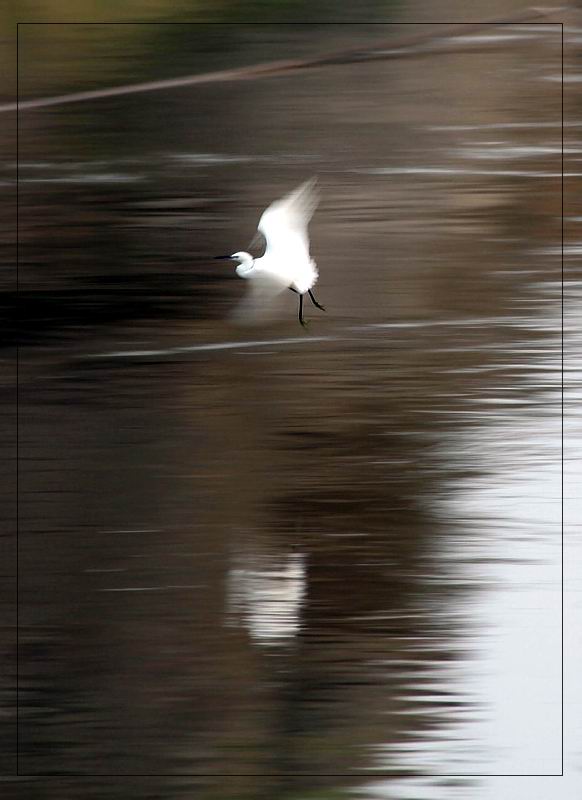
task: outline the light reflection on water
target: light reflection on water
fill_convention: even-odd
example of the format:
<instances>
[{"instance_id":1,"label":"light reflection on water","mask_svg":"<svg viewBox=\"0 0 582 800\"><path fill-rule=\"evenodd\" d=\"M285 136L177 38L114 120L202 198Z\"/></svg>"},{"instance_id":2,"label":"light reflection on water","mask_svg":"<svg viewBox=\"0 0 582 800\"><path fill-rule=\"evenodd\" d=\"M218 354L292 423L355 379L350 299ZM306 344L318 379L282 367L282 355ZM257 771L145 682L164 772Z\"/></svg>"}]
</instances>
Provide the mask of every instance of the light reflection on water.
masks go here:
<instances>
[{"instance_id":1,"label":"light reflection on water","mask_svg":"<svg viewBox=\"0 0 582 800\"><path fill-rule=\"evenodd\" d=\"M560 771L559 232L561 152L547 137L561 110L554 85L516 79L514 61L554 74L554 51L511 55L466 55L437 61L430 77L423 59L385 69L369 65L339 77L306 74L286 103L277 83L142 99L130 157L107 124L98 158L89 156L93 143L68 109L56 113L45 131L23 125L23 278L40 310L22 364L22 649L22 774L150 775L134 792L175 797L337 797L339 792L369 798L519 797L514 784L462 775ZM305 173L317 170L328 193L312 228L328 316L312 320L310 335L297 331L290 297L289 318L265 328L237 330L224 321L242 288L234 278L211 271L210 256L252 236L258 208ZM126 118L127 108L107 101L101 121ZM475 124L468 98L480 97L482 124ZM267 109L270 121L260 132L249 124ZM504 169L480 169L483 159L503 159ZM171 131L155 121L161 112L178 121ZM352 106L365 117L363 129L344 111ZM580 244L570 240L565 255L575 257ZM474 71L475 56L491 69ZM568 567L579 570L579 547Z\"/></svg>"}]
</instances>

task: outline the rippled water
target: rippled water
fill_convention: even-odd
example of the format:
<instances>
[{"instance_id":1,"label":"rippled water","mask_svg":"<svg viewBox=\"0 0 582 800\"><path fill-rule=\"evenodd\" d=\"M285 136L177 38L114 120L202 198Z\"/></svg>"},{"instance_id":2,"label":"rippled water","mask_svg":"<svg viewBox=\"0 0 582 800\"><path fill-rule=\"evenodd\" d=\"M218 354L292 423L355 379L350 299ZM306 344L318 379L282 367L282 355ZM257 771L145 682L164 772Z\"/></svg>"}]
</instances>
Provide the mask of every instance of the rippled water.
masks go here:
<instances>
[{"instance_id":1,"label":"rippled water","mask_svg":"<svg viewBox=\"0 0 582 800\"><path fill-rule=\"evenodd\" d=\"M555 27L517 26L493 42L476 37L474 51L331 69L253 84L169 92L27 115L21 121L21 282L29 313L20 369L20 775L58 775L74 796L117 796L124 775L124 796L231 798L546 798L557 779L486 776L559 774L562 768L561 313L561 146L560 49ZM261 207L317 171L324 199L312 225L313 250L320 269L319 296L328 314L310 308L307 334L296 323L296 299L290 296L279 323L236 329L227 318L245 286L210 256L248 245ZM568 189L566 265L566 523L566 653L578 658L581 565L576 471L579 443L577 323L582 297L577 258L581 244L572 189ZM580 784L580 681L566 673L566 775L557 796L570 800ZM578 176L582 142L575 118L569 120L564 156L569 187ZM272 56L273 43L252 43L257 62ZM292 55L302 35L292 30L279 43ZM339 34L320 31L328 50Z\"/></svg>"}]
</instances>

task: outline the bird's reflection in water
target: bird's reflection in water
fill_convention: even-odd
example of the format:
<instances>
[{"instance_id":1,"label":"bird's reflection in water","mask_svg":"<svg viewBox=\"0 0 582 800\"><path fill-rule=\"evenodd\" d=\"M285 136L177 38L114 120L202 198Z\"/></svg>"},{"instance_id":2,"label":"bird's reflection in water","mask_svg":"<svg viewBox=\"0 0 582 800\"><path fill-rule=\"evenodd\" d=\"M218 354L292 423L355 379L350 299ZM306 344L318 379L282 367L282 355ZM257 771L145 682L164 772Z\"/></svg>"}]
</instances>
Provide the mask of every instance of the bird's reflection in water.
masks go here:
<instances>
[{"instance_id":1,"label":"bird's reflection in water","mask_svg":"<svg viewBox=\"0 0 582 800\"><path fill-rule=\"evenodd\" d=\"M233 558L234 564L230 569L228 583L228 619L232 625L244 625L255 642L262 645L281 644L293 639L297 634L301 625L302 606L305 590L305 574L304 555L300 553L290 553L283 557L266 557Z\"/></svg>"}]
</instances>

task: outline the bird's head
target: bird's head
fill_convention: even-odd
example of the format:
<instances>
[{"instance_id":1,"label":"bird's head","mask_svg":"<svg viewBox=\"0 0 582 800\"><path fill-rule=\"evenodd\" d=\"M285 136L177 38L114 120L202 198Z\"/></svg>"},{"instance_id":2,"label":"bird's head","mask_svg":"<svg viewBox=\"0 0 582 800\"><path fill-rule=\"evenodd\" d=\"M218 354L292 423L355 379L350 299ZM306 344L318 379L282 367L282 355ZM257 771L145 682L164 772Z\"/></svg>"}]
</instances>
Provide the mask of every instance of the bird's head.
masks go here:
<instances>
[{"instance_id":1,"label":"bird's head","mask_svg":"<svg viewBox=\"0 0 582 800\"><path fill-rule=\"evenodd\" d=\"M231 260L239 263L236 270L237 274L242 275L252 268L254 261L253 256L244 251L238 251L231 255L219 256L214 258L218 260Z\"/></svg>"},{"instance_id":2,"label":"bird's head","mask_svg":"<svg viewBox=\"0 0 582 800\"><path fill-rule=\"evenodd\" d=\"M243 251L239 251L230 256L231 259L239 262L239 264L251 264L254 260L253 256L247 252Z\"/></svg>"}]
</instances>

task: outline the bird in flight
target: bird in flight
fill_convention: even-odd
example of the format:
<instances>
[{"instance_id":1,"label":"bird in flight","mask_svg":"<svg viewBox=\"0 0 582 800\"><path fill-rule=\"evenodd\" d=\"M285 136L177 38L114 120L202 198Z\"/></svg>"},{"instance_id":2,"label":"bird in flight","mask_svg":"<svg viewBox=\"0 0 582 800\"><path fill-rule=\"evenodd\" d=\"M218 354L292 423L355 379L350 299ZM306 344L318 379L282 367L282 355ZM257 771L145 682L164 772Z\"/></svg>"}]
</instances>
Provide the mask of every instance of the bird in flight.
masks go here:
<instances>
[{"instance_id":1,"label":"bird in flight","mask_svg":"<svg viewBox=\"0 0 582 800\"><path fill-rule=\"evenodd\" d=\"M309 252L308 224L318 204L319 198L316 188L316 179L312 178L284 197L274 202L263 212L258 225L258 233L266 239L266 248L263 257L255 258L247 252L241 251L215 258L238 262L235 273L248 281L248 293L234 315L239 319L256 319L282 292L289 289L297 294L299 302L298 317L302 326L306 325L303 315L303 298L306 293L318 309L326 311L315 299L312 289L318 278L317 267Z\"/></svg>"}]
</instances>

